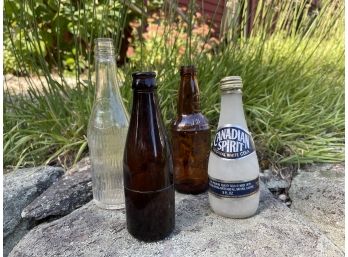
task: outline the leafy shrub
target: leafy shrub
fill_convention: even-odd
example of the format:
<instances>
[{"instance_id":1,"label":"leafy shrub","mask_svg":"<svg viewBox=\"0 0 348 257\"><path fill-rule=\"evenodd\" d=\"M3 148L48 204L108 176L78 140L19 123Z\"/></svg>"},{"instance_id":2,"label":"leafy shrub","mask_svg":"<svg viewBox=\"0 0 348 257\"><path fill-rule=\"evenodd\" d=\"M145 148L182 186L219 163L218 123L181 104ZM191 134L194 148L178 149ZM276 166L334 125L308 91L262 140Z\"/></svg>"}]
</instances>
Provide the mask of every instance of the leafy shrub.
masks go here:
<instances>
[{"instance_id":1,"label":"leafy shrub","mask_svg":"<svg viewBox=\"0 0 348 257\"><path fill-rule=\"evenodd\" d=\"M154 13L151 17L147 17L147 28L142 30L140 20L131 22L131 25L133 29L133 41L130 37L131 44L127 52L130 61L135 63L142 62L144 66L151 66L155 67L164 65L170 63L175 67L182 63L189 62L188 50L189 46L192 50L191 55L196 56L203 54L212 54L211 49L215 48L219 44L219 40L211 35L215 30L204 22L200 13L196 13L195 17L191 22L196 25L192 29L191 36L188 32L188 24L179 16L176 17L175 22L168 24L161 22L166 20L166 15L162 12L158 13ZM166 58L163 58L163 53L166 52ZM142 56L146 52L146 57ZM190 46L188 44L190 39Z\"/></svg>"}]
</instances>

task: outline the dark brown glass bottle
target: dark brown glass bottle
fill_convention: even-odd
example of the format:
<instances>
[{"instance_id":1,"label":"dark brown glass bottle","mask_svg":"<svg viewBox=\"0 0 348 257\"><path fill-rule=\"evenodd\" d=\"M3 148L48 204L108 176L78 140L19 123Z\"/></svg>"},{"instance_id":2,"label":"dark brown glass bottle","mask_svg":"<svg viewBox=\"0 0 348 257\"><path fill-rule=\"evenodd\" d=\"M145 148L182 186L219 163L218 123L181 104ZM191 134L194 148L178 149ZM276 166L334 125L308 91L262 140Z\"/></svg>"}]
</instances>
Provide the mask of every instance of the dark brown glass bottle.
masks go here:
<instances>
[{"instance_id":1,"label":"dark brown glass bottle","mask_svg":"<svg viewBox=\"0 0 348 257\"><path fill-rule=\"evenodd\" d=\"M124 161L123 165L124 175L125 199L127 226L128 231L136 238L143 241L155 241L163 239L171 233L174 228L175 222L175 206L173 176L173 163L171 150L161 116L157 97L155 76L155 72L137 72L132 74L133 78L132 89L133 87L133 103L132 110L124 155Z\"/></svg>"},{"instance_id":2,"label":"dark brown glass bottle","mask_svg":"<svg viewBox=\"0 0 348 257\"><path fill-rule=\"evenodd\" d=\"M209 124L206 118L200 111L199 90L196 75L196 71L194 66L182 66L180 71L181 77L177 110L177 116L172 124L171 130L172 138L175 185L176 190L183 193L197 194L205 191L208 186L208 174L207 172L210 149L210 129Z\"/></svg>"}]
</instances>

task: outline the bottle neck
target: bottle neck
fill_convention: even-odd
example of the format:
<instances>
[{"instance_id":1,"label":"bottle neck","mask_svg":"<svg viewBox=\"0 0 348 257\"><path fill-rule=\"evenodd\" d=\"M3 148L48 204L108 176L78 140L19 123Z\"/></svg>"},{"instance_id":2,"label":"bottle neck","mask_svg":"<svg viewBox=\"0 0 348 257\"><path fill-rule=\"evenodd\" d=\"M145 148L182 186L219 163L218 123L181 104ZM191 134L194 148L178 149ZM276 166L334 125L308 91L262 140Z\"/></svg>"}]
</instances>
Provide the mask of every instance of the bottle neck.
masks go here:
<instances>
[{"instance_id":1,"label":"bottle neck","mask_svg":"<svg viewBox=\"0 0 348 257\"><path fill-rule=\"evenodd\" d=\"M243 108L242 93L240 92L231 92L227 93L222 93L221 98L221 106L220 113L219 126L222 126L226 124L238 125L247 128L244 112Z\"/></svg>"},{"instance_id":2,"label":"bottle neck","mask_svg":"<svg viewBox=\"0 0 348 257\"><path fill-rule=\"evenodd\" d=\"M200 112L200 108L199 91L197 80L195 75L193 74L185 74L181 76L180 88L179 90L178 111L178 115L187 114L197 113Z\"/></svg>"},{"instance_id":3,"label":"bottle neck","mask_svg":"<svg viewBox=\"0 0 348 257\"><path fill-rule=\"evenodd\" d=\"M155 114L158 110L159 112L157 105L158 105L157 94L155 90L134 90L133 95L132 118L141 115L139 116L143 116L142 119L149 115L151 116Z\"/></svg>"},{"instance_id":4,"label":"bottle neck","mask_svg":"<svg viewBox=\"0 0 348 257\"><path fill-rule=\"evenodd\" d=\"M133 95L133 102L131 118L129 127L133 131L136 143L139 144L138 147L140 153L153 155L156 159L160 156L162 152L163 143L167 140L165 134L164 126L158 106L157 92L154 90L134 90ZM156 179L152 181L156 184Z\"/></svg>"},{"instance_id":5,"label":"bottle neck","mask_svg":"<svg viewBox=\"0 0 348 257\"><path fill-rule=\"evenodd\" d=\"M158 120L160 116L160 112L158 107L157 90L156 82L155 77L156 74L153 72L136 72L132 74L133 79L132 83L133 97L132 111L131 120L131 124L134 128L138 128L140 126L149 126L149 130L153 133L156 123L160 122Z\"/></svg>"},{"instance_id":6,"label":"bottle neck","mask_svg":"<svg viewBox=\"0 0 348 257\"><path fill-rule=\"evenodd\" d=\"M112 57L108 58L100 58L96 59L96 91L95 98L96 100L104 98L110 98L115 96L115 94L119 95L119 82L116 78L116 64L115 60L112 55Z\"/></svg>"}]
</instances>

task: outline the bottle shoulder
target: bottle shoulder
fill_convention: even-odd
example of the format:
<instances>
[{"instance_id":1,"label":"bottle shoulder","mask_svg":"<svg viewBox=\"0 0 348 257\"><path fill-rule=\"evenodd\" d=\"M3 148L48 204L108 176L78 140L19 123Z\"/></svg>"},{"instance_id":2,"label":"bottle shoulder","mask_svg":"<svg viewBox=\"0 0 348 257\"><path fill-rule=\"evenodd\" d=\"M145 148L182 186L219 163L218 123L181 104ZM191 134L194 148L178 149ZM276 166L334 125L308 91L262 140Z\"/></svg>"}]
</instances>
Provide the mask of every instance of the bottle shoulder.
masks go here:
<instances>
[{"instance_id":1,"label":"bottle shoulder","mask_svg":"<svg viewBox=\"0 0 348 257\"><path fill-rule=\"evenodd\" d=\"M115 100L111 98L103 98L95 100L91 113L89 121L89 127L94 127L98 128L103 129L111 127L117 127L121 128L129 126L129 116L122 102Z\"/></svg>"},{"instance_id":2,"label":"bottle shoulder","mask_svg":"<svg viewBox=\"0 0 348 257\"><path fill-rule=\"evenodd\" d=\"M248 130L248 126L243 112L241 113L220 113L220 115L217 128L218 129L222 127L237 127L241 128L245 130Z\"/></svg>"},{"instance_id":3,"label":"bottle shoulder","mask_svg":"<svg viewBox=\"0 0 348 257\"><path fill-rule=\"evenodd\" d=\"M208 166L208 173L210 177L226 181L242 181L246 180L253 179L259 176L259 172L260 168L259 167L258 160L256 152L255 152L243 158L235 159L230 159L222 158L218 156L214 153L210 151Z\"/></svg>"},{"instance_id":4,"label":"bottle shoulder","mask_svg":"<svg viewBox=\"0 0 348 257\"><path fill-rule=\"evenodd\" d=\"M233 127L241 129L245 131L249 132L249 130L246 121L241 120L239 121L223 121L218 123L217 130L228 127Z\"/></svg>"},{"instance_id":5,"label":"bottle shoulder","mask_svg":"<svg viewBox=\"0 0 348 257\"><path fill-rule=\"evenodd\" d=\"M172 130L183 131L190 131L205 130L209 130L210 126L208 120L203 114L199 112L200 113L185 114L179 115L173 120L172 125Z\"/></svg>"}]
</instances>

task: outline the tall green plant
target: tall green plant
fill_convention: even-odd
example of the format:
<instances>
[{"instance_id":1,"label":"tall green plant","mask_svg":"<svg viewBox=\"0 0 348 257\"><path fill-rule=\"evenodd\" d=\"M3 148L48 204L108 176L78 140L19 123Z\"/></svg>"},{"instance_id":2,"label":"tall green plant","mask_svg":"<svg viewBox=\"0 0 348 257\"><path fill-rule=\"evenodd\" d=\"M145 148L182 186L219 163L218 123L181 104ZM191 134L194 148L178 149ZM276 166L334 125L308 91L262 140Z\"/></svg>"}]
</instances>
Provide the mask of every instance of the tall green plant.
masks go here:
<instances>
[{"instance_id":1,"label":"tall green plant","mask_svg":"<svg viewBox=\"0 0 348 257\"><path fill-rule=\"evenodd\" d=\"M219 113L219 81L222 77L230 75L240 75L244 83L244 100L247 120L256 142L259 157L278 163L336 162L343 160L344 130L344 85L343 5L338 1L323 1L321 10L313 15L304 1L261 1L256 11L253 30L250 35L246 34L248 14L247 1L243 1L238 12L243 21L236 26L236 19L226 25L233 33L227 33L217 45L217 40L211 37L211 27L194 15L192 17L192 31L188 25L185 12L179 17L173 4L163 7L163 18L155 19L148 19L148 26L143 32L136 30L132 44L135 50L129 61L122 69L125 79L121 92L128 107L131 100L130 79L131 72L139 68L157 70L161 110L167 125L173 117L176 104L176 96L179 83L178 66L185 62L188 49L185 45L188 34L192 48L192 62L197 66L203 112L209 119L213 128L217 125ZM27 95L12 97L5 94L5 108L4 161L5 165L30 165L72 158L76 160L87 152L86 136L86 127L93 96L93 89L91 75L86 82L80 80L80 73L76 73L77 87L70 87L53 79L40 53L39 64L32 69L36 71L41 69L49 86L43 90L35 88L33 84ZM128 10L127 5L122 5L122 11L118 21L125 21ZM82 14L76 22L77 26L81 30L85 19ZM110 10L106 8L102 19L108 19ZM77 32L74 45L80 45ZM114 26L110 28L114 31L118 29ZM203 34L195 33L204 30Z\"/></svg>"},{"instance_id":2,"label":"tall green plant","mask_svg":"<svg viewBox=\"0 0 348 257\"><path fill-rule=\"evenodd\" d=\"M48 66L49 70L58 69L59 72L81 73L90 69L93 64L93 60L90 55L92 51L93 39L97 37L109 37L114 38L117 48L120 48L123 30L131 18L136 17L137 13L131 11L125 3L131 4L133 1L113 1L109 0L97 1L90 0L84 1L72 1L68 0L50 1L11 1L7 0L4 2L5 8L5 47L12 50L6 53L7 58L16 58L21 63L21 67L16 67L10 62L5 62L5 68L7 72L22 73L22 69L26 75L35 72L44 65Z\"/></svg>"},{"instance_id":3,"label":"tall green plant","mask_svg":"<svg viewBox=\"0 0 348 257\"><path fill-rule=\"evenodd\" d=\"M81 80L82 67L86 62L92 65L92 46L94 37L114 37L116 48L120 50L121 38L129 10L128 5L122 4L115 1L106 1L98 5L93 1L77 2L73 4L68 1L61 0L57 4L52 2L32 1L17 2L5 1L5 12L7 16L5 22L14 55L22 74L40 75L40 85L34 83L31 76L26 78L29 88L26 95L12 95L10 91L5 92L4 103L5 107L4 146L4 165L36 165L42 163L59 162L63 165L69 165L80 158L88 150L85 136L87 123L93 101L94 91L91 76L92 69L88 69L88 81ZM65 62L69 62L65 55L65 49L73 47L71 62L74 66L75 76L75 86L69 85L65 79L67 66ZM50 62L46 59L51 57L61 79L57 80L52 78ZM51 15L50 27L48 32L40 22L46 20L42 15ZM64 42L64 36L68 29L71 35L70 42ZM52 44L46 40L55 40L54 49L48 50ZM45 41L45 32L50 34ZM71 20L67 20L68 15Z\"/></svg>"}]
</instances>

